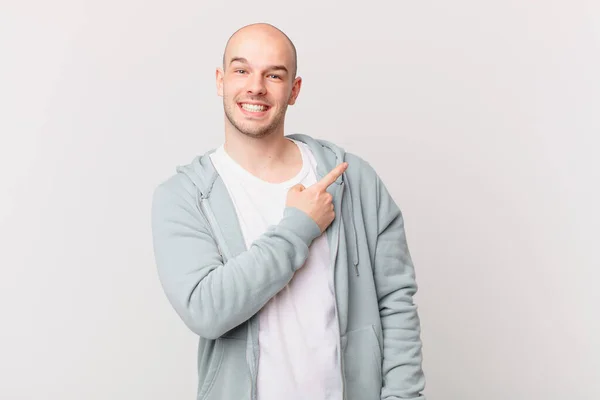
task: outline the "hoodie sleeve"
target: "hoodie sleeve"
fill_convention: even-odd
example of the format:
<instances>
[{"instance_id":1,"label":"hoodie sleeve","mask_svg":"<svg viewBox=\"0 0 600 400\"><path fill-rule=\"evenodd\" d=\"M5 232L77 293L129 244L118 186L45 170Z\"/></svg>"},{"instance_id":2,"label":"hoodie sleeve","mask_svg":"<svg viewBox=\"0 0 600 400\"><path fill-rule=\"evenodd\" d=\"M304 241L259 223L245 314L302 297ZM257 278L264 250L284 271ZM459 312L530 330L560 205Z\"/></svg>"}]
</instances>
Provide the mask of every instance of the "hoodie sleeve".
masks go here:
<instances>
[{"instance_id":1,"label":"hoodie sleeve","mask_svg":"<svg viewBox=\"0 0 600 400\"><path fill-rule=\"evenodd\" d=\"M321 234L319 226L307 214L296 208L286 208L279 224L272 226L252 244L248 250L224 262L207 222L196 204L194 195L163 183L154 192L152 207L152 228L154 252L160 281L169 301L186 325L199 336L210 339L215 339L247 320L257 312L290 281L295 271L301 267L307 259L311 242Z\"/></svg>"},{"instance_id":2,"label":"hoodie sleeve","mask_svg":"<svg viewBox=\"0 0 600 400\"><path fill-rule=\"evenodd\" d=\"M383 384L381 394L382 400L396 400L401 399L426 400L421 393L424 389L425 381L422 365L422 344L420 338L420 322L416 306L413 302L413 297L417 291L414 269L407 243L402 213L378 176L376 180L377 196L378 233L375 254L374 273L383 333Z\"/></svg>"}]
</instances>

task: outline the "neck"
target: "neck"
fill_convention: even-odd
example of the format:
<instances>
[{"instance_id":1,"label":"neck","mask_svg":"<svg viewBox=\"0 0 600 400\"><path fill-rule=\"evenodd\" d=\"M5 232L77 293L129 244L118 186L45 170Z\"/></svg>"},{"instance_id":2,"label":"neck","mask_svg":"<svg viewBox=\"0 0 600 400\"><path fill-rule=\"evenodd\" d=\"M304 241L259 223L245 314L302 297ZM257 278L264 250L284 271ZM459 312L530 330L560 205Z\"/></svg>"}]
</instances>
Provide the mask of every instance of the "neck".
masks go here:
<instances>
[{"instance_id":1,"label":"neck","mask_svg":"<svg viewBox=\"0 0 600 400\"><path fill-rule=\"evenodd\" d=\"M224 148L228 155L238 163L242 167L256 176L261 177L267 180L278 179L273 176L282 174L289 175L290 168L293 173L302 162L301 157L296 145L284 137L283 130L274 132L266 136L259 138L250 137L241 133L234 129L229 131L226 128Z\"/></svg>"}]
</instances>

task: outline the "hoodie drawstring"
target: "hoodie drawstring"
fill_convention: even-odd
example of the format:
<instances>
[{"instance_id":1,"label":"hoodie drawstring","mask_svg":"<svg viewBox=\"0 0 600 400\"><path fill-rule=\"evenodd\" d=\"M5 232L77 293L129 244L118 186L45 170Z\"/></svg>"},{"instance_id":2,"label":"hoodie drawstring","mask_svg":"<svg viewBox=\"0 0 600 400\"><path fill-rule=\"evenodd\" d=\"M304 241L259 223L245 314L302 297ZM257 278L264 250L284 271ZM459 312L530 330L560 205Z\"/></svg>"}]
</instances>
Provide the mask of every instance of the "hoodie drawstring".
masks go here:
<instances>
[{"instance_id":1,"label":"hoodie drawstring","mask_svg":"<svg viewBox=\"0 0 600 400\"><path fill-rule=\"evenodd\" d=\"M349 220L351 225L353 250L352 259L355 270L356 276L359 276L358 263L359 263L358 250L358 242L356 229L354 221L352 197L350 189L349 181L345 172L343 174L343 182L345 183L348 192L347 195L349 202Z\"/></svg>"}]
</instances>

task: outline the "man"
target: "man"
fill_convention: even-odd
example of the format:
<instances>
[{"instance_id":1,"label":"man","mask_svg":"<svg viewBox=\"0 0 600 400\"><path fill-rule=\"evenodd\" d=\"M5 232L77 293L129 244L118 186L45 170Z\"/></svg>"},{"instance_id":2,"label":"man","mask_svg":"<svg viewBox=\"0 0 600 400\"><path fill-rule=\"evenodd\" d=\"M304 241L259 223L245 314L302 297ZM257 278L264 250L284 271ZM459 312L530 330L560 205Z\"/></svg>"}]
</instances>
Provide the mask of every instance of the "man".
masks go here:
<instances>
[{"instance_id":1,"label":"man","mask_svg":"<svg viewBox=\"0 0 600 400\"><path fill-rule=\"evenodd\" d=\"M296 48L285 34L269 24L252 24L235 32L226 45L222 67L216 73L218 95L222 96L225 114L225 144L193 160L155 190L152 209L153 239L159 277L169 301L187 326L200 337L198 353L198 399L240 400L323 399L424 399L419 317L412 299L417 290L413 266L406 243L402 214L370 164L330 142L303 135L284 135L284 122L287 106L295 103L303 81L297 75Z\"/></svg>"}]
</instances>

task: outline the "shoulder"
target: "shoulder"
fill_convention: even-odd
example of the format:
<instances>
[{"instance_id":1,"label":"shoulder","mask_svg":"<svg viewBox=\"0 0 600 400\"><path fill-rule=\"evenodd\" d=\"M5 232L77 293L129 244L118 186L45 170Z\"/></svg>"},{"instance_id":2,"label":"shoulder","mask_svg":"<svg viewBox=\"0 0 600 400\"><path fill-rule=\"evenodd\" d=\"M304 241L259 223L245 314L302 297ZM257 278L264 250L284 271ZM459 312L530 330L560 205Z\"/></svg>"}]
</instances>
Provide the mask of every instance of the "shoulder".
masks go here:
<instances>
[{"instance_id":1,"label":"shoulder","mask_svg":"<svg viewBox=\"0 0 600 400\"><path fill-rule=\"evenodd\" d=\"M354 153L348 152L345 155L345 161L349 163L346 172L350 179L361 181L365 180L374 184L379 177L373 166L365 159L361 157Z\"/></svg>"},{"instance_id":2,"label":"shoulder","mask_svg":"<svg viewBox=\"0 0 600 400\"><path fill-rule=\"evenodd\" d=\"M184 203L189 206L195 206L197 199L197 190L189 177L182 173L177 172L161 182L155 187L153 195L153 203Z\"/></svg>"},{"instance_id":3,"label":"shoulder","mask_svg":"<svg viewBox=\"0 0 600 400\"><path fill-rule=\"evenodd\" d=\"M352 192L359 196L363 201L380 206L382 199L387 199L390 195L381 177L371 163L362 157L348 152L345 159L349 164L346 173Z\"/></svg>"}]
</instances>

